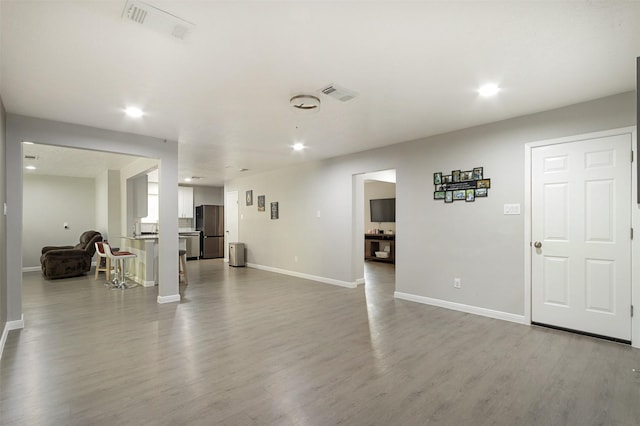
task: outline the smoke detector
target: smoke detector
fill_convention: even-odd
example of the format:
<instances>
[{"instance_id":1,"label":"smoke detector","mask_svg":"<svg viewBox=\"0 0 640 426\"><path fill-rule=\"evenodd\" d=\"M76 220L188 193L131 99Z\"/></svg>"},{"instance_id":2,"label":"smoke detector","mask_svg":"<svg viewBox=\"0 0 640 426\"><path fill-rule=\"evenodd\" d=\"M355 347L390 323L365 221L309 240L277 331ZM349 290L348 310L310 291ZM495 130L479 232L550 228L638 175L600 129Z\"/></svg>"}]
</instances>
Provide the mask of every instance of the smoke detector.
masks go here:
<instances>
[{"instance_id":1,"label":"smoke detector","mask_svg":"<svg viewBox=\"0 0 640 426\"><path fill-rule=\"evenodd\" d=\"M167 34L179 39L184 40L188 33L195 28L194 24L180 18L160 9L138 0L128 0L125 5L123 12L122 18L147 27L161 33Z\"/></svg>"},{"instance_id":2,"label":"smoke detector","mask_svg":"<svg viewBox=\"0 0 640 426\"><path fill-rule=\"evenodd\" d=\"M290 103L291 107L295 110L302 111L315 111L319 110L320 104L320 99L314 96L310 95L297 95L290 98Z\"/></svg>"},{"instance_id":3,"label":"smoke detector","mask_svg":"<svg viewBox=\"0 0 640 426\"><path fill-rule=\"evenodd\" d=\"M326 95L334 98L343 102L349 101L357 96L357 93L348 89L339 86L334 84L331 84L321 89L321 92Z\"/></svg>"}]
</instances>

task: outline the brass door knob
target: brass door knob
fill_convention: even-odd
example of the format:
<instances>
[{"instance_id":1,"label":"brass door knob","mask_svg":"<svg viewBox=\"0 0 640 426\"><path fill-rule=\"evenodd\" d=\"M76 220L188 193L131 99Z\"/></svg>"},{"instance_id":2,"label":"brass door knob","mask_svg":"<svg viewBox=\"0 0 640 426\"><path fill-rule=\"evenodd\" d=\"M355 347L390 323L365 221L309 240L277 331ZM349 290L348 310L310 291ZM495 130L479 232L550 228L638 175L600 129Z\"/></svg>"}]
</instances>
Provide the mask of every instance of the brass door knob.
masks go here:
<instances>
[{"instance_id":1,"label":"brass door knob","mask_svg":"<svg viewBox=\"0 0 640 426\"><path fill-rule=\"evenodd\" d=\"M542 247L542 243L537 241L534 243L534 247L538 249Z\"/></svg>"}]
</instances>

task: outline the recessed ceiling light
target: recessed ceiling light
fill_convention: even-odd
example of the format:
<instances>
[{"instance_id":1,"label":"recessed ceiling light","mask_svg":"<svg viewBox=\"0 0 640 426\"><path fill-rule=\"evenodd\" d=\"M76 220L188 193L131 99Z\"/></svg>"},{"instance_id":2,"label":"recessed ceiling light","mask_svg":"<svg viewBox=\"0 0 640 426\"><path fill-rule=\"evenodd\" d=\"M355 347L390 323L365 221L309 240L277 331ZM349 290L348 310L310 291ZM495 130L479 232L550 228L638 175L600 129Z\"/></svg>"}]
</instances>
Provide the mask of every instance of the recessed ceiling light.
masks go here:
<instances>
[{"instance_id":1,"label":"recessed ceiling light","mask_svg":"<svg viewBox=\"0 0 640 426\"><path fill-rule=\"evenodd\" d=\"M36 170L36 167L31 165L27 165L29 166L25 166L25 169L30 170Z\"/></svg>"},{"instance_id":2,"label":"recessed ceiling light","mask_svg":"<svg viewBox=\"0 0 640 426\"><path fill-rule=\"evenodd\" d=\"M305 149L305 147L303 143L296 143L291 147L296 151L301 151Z\"/></svg>"},{"instance_id":3,"label":"recessed ceiling light","mask_svg":"<svg viewBox=\"0 0 640 426\"><path fill-rule=\"evenodd\" d=\"M183 179L185 180L183 181L187 182L191 182L192 179L189 177Z\"/></svg>"},{"instance_id":4,"label":"recessed ceiling light","mask_svg":"<svg viewBox=\"0 0 640 426\"><path fill-rule=\"evenodd\" d=\"M491 83L483 85L478 91L480 95L484 97L488 97L496 95L500 90L500 88L495 84Z\"/></svg>"},{"instance_id":5,"label":"recessed ceiling light","mask_svg":"<svg viewBox=\"0 0 640 426\"><path fill-rule=\"evenodd\" d=\"M144 115L143 111L139 108L135 107L127 107L125 110L126 115L133 118L138 118Z\"/></svg>"}]
</instances>

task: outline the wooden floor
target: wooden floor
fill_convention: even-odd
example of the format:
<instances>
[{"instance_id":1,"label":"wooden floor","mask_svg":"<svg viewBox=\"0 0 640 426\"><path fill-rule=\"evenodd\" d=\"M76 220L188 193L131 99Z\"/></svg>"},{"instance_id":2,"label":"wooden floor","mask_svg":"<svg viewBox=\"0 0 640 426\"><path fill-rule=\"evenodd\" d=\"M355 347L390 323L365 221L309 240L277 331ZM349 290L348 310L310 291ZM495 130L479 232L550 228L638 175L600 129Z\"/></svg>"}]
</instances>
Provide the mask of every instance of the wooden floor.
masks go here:
<instances>
[{"instance_id":1,"label":"wooden floor","mask_svg":"<svg viewBox=\"0 0 640 426\"><path fill-rule=\"evenodd\" d=\"M248 268L233 268L219 260L188 262L189 287L181 287L182 303L158 305L156 288L137 288L125 291L109 290L91 276L44 282L38 272L24 274L24 330L10 332L0 366L0 424L9 425L427 425L640 425L640 373L640 352L628 346L558 331L520 325L394 299L394 265L366 263L366 285L352 290Z\"/></svg>"}]
</instances>

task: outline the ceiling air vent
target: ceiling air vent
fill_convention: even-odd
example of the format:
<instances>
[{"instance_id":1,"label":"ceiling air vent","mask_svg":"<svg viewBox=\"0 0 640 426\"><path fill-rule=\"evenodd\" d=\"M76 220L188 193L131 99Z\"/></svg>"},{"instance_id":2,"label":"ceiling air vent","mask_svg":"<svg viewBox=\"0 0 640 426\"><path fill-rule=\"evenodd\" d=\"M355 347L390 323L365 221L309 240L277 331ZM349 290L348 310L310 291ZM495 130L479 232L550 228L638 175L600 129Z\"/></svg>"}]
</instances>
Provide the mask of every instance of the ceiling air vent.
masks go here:
<instances>
[{"instance_id":1,"label":"ceiling air vent","mask_svg":"<svg viewBox=\"0 0 640 426\"><path fill-rule=\"evenodd\" d=\"M341 87L334 84L331 84L321 89L321 92L326 95L334 98L343 102L349 101L357 96L357 93L347 89Z\"/></svg>"},{"instance_id":2,"label":"ceiling air vent","mask_svg":"<svg viewBox=\"0 0 640 426\"><path fill-rule=\"evenodd\" d=\"M25 155L24 158L30 160L37 160L38 158L38 156L32 155Z\"/></svg>"},{"instance_id":3,"label":"ceiling air vent","mask_svg":"<svg viewBox=\"0 0 640 426\"><path fill-rule=\"evenodd\" d=\"M171 35L176 38L183 40L196 25L189 22L148 4L137 0L128 0L125 5L122 18L147 27L156 31Z\"/></svg>"}]
</instances>

